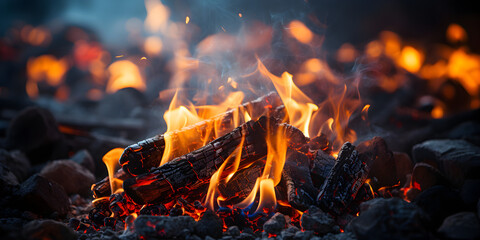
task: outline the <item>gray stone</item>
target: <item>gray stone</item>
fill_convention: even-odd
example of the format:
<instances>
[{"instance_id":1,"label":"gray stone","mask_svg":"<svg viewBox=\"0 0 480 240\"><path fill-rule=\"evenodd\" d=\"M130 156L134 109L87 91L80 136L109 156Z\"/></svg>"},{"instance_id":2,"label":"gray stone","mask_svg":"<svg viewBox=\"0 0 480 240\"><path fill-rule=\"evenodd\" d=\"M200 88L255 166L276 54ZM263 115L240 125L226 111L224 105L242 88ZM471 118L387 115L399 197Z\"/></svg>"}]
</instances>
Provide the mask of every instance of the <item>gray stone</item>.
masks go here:
<instances>
[{"instance_id":1,"label":"gray stone","mask_svg":"<svg viewBox=\"0 0 480 240\"><path fill-rule=\"evenodd\" d=\"M465 179L472 178L477 178L478 172L480 172L480 147L472 144L464 140L430 140L419 144L418 144L413 147L412 154L415 162L426 162L435 166L457 187L461 187Z\"/></svg>"},{"instance_id":2,"label":"gray stone","mask_svg":"<svg viewBox=\"0 0 480 240\"><path fill-rule=\"evenodd\" d=\"M34 175L21 184L19 190L13 194L20 199L19 207L29 210L39 214L46 215L56 212L61 216L65 216L69 210L70 206L70 201L63 187L57 183L41 176L37 175Z\"/></svg>"},{"instance_id":3,"label":"gray stone","mask_svg":"<svg viewBox=\"0 0 480 240\"><path fill-rule=\"evenodd\" d=\"M79 164L71 160L58 160L49 163L44 167L40 173L40 175L63 186L67 194L72 194L91 195L90 186L95 183L95 178L93 174L87 169Z\"/></svg>"},{"instance_id":4,"label":"gray stone","mask_svg":"<svg viewBox=\"0 0 480 240\"><path fill-rule=\"evenodd\" d=\"M4 187L9 186L15 186L19 184L18 180L14 173L10 171L10 169L3 164L0 163L0 190L3 190Z\"/></svg>"},{"instance_id":5,"label":"gray stone","mask_svg":"<svg viewBox=\"0 0 480 240\"><path fill-rule=\"evenodd\" d=\"M216 214L209 210L205 211L195 227L195 234L203 238L207 236L209 236L215 238L220 238L222 237L223 227L223 221Z\"/></svg>"},{"instance_id":6,"label":"gray stone","mask_svg":"<svg viewBox=\"0 0 480 240\"><path fill-rule=\"evenodd\" d=\"M324 235L328 233L335 233L339 232L339 228L336 224L334 219L332 217L315 206L310 206L310 208L302 215L301 220L301 225L303 230L311 230L320 235Z\"/></svg>"},{"instance_id":7,"label":"gray stone","mask_svg":"<svg viewBox=\"0 0 480 240\"><path fill-rule=\"evenodd\" d=\"M96 170L95 163L95 162L88 150L84 149L85 150L81 150L74 154L71 158L71 160L79 164L88 169L91 173L95 173L95 168Z\"/></svg>"},{"instance_id":8,"label":"gray stone","mask_svg":"<svg viewBox=\"0 0 480 240\"><path fill-rule=\"evenodd\" d=\"M425 213L418 207L414 204L410 203L398 198L385 199L377 198L363 203L360 205L361 211L359 216L351 221L347 226L346 230L354 233L359 240L368 239L388 239L392 240L397 239L428 239L432 237L428 230L429 220Z\"/></svg>"},{"instance_id":9,"label":"gray stone","mask_svg":"<svg viewBox=\"0 0 480 240\"><path fill-rule=\"evenodd\" d=\"M230 227L229 227L227 231L230 236L239 236L240 234L240 228L239 230L238 226L232 226Z\"/></svg>"},{"instance_id":10,"label":"gray stone","mask_svg":"<svg viewBox=\"0 0 480 240\"><path fill-rule=\"evenodd\" d=\"M286 222L285 217L284 215L280 213L277 213L265 222L263 226L263 230L268 233L277 235L281 233L281 232L286 226Z\"/></svg>"},{"instance_id":11,"label":"gray stone","mask_svg":"<svg viewBox=\"0 0 480 240\"><path fill-rule=\"evenodd\" d=\"M461 196L463 201L466 205L474 207L480 197L480 179L467 179L464 183L461 190Z\"/></svg>"},{"instance_id":12,"label":"gray stone","mask_svg":"<svg viewBox=\"0 0 480 240\"><path fill-rule=\"evenodd\" d=\"M296 240L309 240L314 236L314 232L312 231L308 231L309 230L305 231L300 231L296 232L293 239Z\"/></svg>"},{"instance_id":13,"label":"gray stone","mask_svg":"<svg viewBox=\"0 0 480 240\"><path fill-rule=\"evenodd\" d=\"M251 234L247 233L240 233L240 235L235 239L242 240L251 240L255 239L255 236Z\"/></svg>"},{"instance_id":14,"label":"gray stone","mask_svg":"<svg viewBox=\"0 0 480 240\"><path fill-rule=\"evenodd\" d=\"M16 150L10 152L3 149L0 149L0 164L2 164L8 168L10 169L10 170L16 177L20 182L24 181L28 177L31 166L29 161L25 155L21 152Z\"/></svg>"},{"instance_id":15,"label":"gray stone","mask_svg":"<svg viewBox=\"0 0 480 240\"><path fill-rule=\"evenodd\" d=\"M26 239L35 239L41 240L45 239L56 240L73 240L77 239L77 236L73 230L63 223L51 220L35 220L25 225L23 229L22 234Z\"/></svg>"},{"instance_id":16,"label":"gray stone","mask_svg":"<svg viewBox=\"0 0 480 240\"><path fill-rule=\"evenodd\" d=\"M188 216L178 216L174 217L164 216L150 216L140 215L134 222L134 226L135 232L137 236L141 236L145 239L168 239L179 238L184 234L183 230L186 229L192 232L195 225L195 221L192 217Z\"/></svg>"},{"instance_id":17,"label":"gray stone","mask_svg":"<svg viewBox=\"0 0 480 240\"><path fill-rule=\"evenodd\" d=\"M423 163L416 163L414 169L413 169L411 181L412 181L412 186L416 186L420 187L420 190L423 191L428 189L433 186L438 185L448 185L448 180L446 180L442 173L437 169L429 164L425 163L421 162Z\"/></svg>"},{"instance_id":18,"label":"gray stone","mask_svg":"<svg viewBox=\"0 0 480 240\"><path fill-rule=\"evenodd\" d=\"M473 212L461 212L456 214L455 214L446 218L443 223L438 230L441 235L449 239L480 239L480 223L478 219Z\"/></svg>"}]
</instances>

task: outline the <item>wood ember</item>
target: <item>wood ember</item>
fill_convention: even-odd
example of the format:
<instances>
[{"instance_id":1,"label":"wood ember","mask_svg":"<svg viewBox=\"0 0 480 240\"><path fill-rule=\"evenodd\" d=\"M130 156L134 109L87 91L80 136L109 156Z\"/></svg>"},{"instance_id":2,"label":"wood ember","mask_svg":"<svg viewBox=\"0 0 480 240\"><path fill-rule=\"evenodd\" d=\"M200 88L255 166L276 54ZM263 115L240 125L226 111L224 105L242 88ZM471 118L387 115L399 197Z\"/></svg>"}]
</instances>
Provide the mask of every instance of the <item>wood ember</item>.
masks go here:
<instances>
[{"instance_id":1,"label":"wood ember","mask_svg":"<svg viewBox=\"0 0 480 240\"><path fill-rule=\"evenodd\" d=\"M188 145L184 145L180 148L173 148L171 158L179 157L203 146L205 142L209 142L215 139L214 131L210 131L215 126L221 125L220 132L224 133L230 132L234 127L234 120L238 109L242 109L249 113L253 120L267 113L273 114L276 108L282 104L281 100L275 91L260 98L241 105L236 109L231 110L212 118L184 128L170 134L173 144L180 143L179 134L183 136L188 136L192 138L187 141ZM119 161L125 171L135 176L147 172L154 167L158 167L162 158L165 148L165 135L161 134L139 142L127 147Z\"/></svg>"},{"instance_id":2,"label":"wood ember","mask_svg":"<svg viewBox=\"0 0 480 240\"><path fill-rule=\"evenodd\" d=\"M92 185L91 189L95 198L105 197L110 196L111 192L110 181L109 183L109 178L108 176L106 177L100 181ZM120 168L114 175L114 177L120 180L124 180L128 178L133 177L132 176L124 171Z\"/></svg>"},{"instance_id":3,"label":"wood ember","mask_svg":"<svg viewBox=\"0 0 480 240\"><path fill-rule=\"evenodd\" d=\"M265 159L260 159L247 168L240 170L234 174L228 183L221 181L218 187L220 192L225 199L221 201L228 205L232 204L237 203L246 198L251 192L254 188L255 183L257 178L261 176L263 172L265 165Z\"/></svg>"},{"instance_id":4,"label":"wood ember","mask_svg":"<svg viewBox=\"0 0 480 240\"><path fill-rule=\"evenodd\" d=\"M250 121L238 127L231 132L209 143L205 146L188 154L177 158L153 170L149 173L125 180L123 186L125 191L137 204L154 203L164 203L175 199L175 197L185 193L190 194L191 190L204 186L208 183L211 177L240 143L243 137L245 139L239 168L244 168L252 163L265 156L267 152L266 142L265 140L268 128L274 132L280 125L272 118L261 117L258 121ZM225 172L228 173L228 167Z\"/></svg>"},{"instance_id":5,"label":"wood ember","mask_svg":"<svg viewBox=\"0 0 480 240\"><path fill-rule=\"evenodd\" d=\"M358 191L365 181L369 172L369 167L359 158L359 154L355 148L351 143L346 142L342 147L339 153L338 158L327 179L323 185L317 198L318 205L325 211L337 216L342 214L348 206L350 202L354 199Z\"/></svg>"},{"instance_id":6,"label":"wood ember","mask_svg":"<svg viewBox=\"0 0 480 240\"><path fill-rule=\"evenodd\" d=\"M320 189L322 185L329 175L331 170L335 164L335 159L333 156L329 155L322 151L317 151L314 158L312 159L310 167L310 172L314 186Z\"/></svg>"}]
</instances>

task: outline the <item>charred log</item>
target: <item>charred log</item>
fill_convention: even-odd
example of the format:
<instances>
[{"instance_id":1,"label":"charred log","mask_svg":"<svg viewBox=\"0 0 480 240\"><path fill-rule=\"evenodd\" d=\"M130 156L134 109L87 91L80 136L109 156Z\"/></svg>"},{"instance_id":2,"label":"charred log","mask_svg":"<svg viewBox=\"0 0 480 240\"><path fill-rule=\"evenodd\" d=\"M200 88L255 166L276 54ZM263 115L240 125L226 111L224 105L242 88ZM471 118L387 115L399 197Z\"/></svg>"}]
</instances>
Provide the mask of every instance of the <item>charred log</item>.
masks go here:
<instances>
[{"instance_id":1,"label":"charred log","mask_svg":"<svg viewBox=\"0 0 480 240\"><path fill-rule=\"evenodd\" d=\"M240 110L246 111L254 120L265 114L273 114L276 112L283 112L282 109L275 109L282 104L278 95L274 92L239 106L237 109L233 109L212 118L184 128L170 134L173 144L180 142L178 135L187 135L192 137L191 141L187 141L189 145L180 147L172 150L171 158L179 157L201 147L206 143L214 140L215 136L212 126L220 126L220 132L225 133L231 131L234 127L234 121L236 114ZM165 149L165 135L161 134L139 142L126 148L122 156L119 161L125 171L135 176L140 174L149 172L150 169L159 166Z\"/></svg>"}]
</instances>

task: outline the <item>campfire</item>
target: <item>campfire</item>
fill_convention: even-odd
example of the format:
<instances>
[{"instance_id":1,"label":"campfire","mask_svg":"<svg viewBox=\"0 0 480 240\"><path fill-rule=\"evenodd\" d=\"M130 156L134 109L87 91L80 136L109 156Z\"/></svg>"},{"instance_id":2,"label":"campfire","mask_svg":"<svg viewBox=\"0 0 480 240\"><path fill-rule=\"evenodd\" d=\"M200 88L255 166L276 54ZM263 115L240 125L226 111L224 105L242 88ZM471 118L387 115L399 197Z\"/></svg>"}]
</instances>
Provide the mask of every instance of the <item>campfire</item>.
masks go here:
<instances>
[{"instance_id":1,"label":"campfire","mask_svg":"<svg viewBox=\"0 0 480 240\"><path fill-rule=\"evenodd\" d=\"M469 48L469 33L461 24L452 22L442 30L447 39L426 43L405 40L397 33L385 30L362 43L342 42L336 50L324 49L323 44L329 36L324 33L325 25L315 13L269 22L261 21L247 11L228 15L237 26L221 24L207 34L199 20L206 17L193 9L186 12L159 0L145 0L145 19L132 18L125 22L128 44L120 47L103 43L93 30L80 25L30 24L13 24L0 40L0 75L7 81L0 86L1 119L0 200L0 234L7 239L354 239L480 239L480 183L477 172L480 168L480 56Z\"/></svg>"}]
</instances>

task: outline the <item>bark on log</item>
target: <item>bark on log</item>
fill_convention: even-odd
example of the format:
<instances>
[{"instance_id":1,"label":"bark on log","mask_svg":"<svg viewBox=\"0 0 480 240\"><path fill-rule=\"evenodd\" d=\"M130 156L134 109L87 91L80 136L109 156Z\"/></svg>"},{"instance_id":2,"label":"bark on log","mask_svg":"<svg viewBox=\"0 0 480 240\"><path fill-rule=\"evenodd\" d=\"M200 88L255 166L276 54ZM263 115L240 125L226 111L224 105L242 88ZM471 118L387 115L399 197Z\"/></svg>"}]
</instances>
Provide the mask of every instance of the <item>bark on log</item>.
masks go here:
<instances>
[{"instance_id":1,"label":"bark on log","mask_svg":"<svg viewBox=\"0 0 480 240\"><path fill-rule=\"evenodd\" d=\"M351 143L346 142L342 147L339 153L338 158L327 179L324 183L317 198L317 203L324 211L336 216L343 214L348 206L355 197L360 187L364 184L369 172L369 168L365 162Z\"/></svg>"},{"instance_id":2,"label":"bark on log","mask_svg":"<svg viewBox=\"0 0 480 240\"><path fill-rule=\"evenodd\" d=\"M256 161L265 156L267 152L266 140L267 129L270 129L270 133L275 133L278 127L285 127L282 125L278 124L274 118L261 117L258 121L250 121L236 128L231 132L211 142L199 149L175 159L153 170L149 173L125 180L123 187L128 196L132 198L137 204L154 203L165 203L170 201L183 194L187 194L191 189L195 189L208 183L211 177L240 143L244 136L245 139L239 168L244 168ZM224 173L229 173L229 168L227 167ZM291 127L289 131L295 128ZM287 136L292 135L287 133Z\"/></svg>"},{"instance_id":3,"label":"bark on log","mask_svg":"<svg viewBox=\"0 0 480 240\"><path fill-rule=\"evenodd\" d=\"M212 118L181 129L168 135L172 138L173 145L183 145L174 149L171 155L171 159L181 156L201 147L215 138L215 133L211 130L215 126L221 126L220 132L220 136L233 130L234 126L234 121L236 114L242 111L246 111L254 120L263 115L273 114L280 111L275 108L283 104L277 93L273 92L260 98L241 105L236 109L231 110ZM165 148L165 136L162 134L139 142L135 144L131 145L126 148L119 161L125 171L135 176L141 174L149 172L151 168L158 167L161 161ZM186 144L180 144L179 134L191 136L190 140L181 142Z\"/></svg>"},{"instance_id":4,"label":"bark on log","mask_svg":"<svg viewBox=\"0 0 480 240\"><path fill-rule=\"evenodd\" d=\"M92 185L91 189L95 198L106 197L111 195L111 190L109 178L108 176L106 177L100 181ZM124 171L121 167L114 175L115 178L122 180L129 178L133 177L132 176Z\"/></svg>"}]
</instances>

